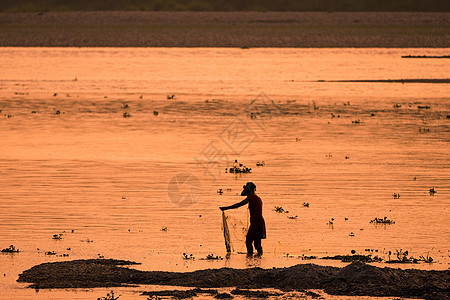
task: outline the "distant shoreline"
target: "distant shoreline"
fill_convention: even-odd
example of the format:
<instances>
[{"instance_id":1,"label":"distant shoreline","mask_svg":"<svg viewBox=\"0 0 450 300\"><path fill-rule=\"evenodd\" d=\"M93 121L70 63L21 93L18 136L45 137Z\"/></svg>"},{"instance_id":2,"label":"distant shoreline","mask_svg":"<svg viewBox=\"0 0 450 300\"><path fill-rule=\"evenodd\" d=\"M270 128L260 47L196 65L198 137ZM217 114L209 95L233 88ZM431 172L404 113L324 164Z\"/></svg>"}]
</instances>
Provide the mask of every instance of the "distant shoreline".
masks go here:
<instances>
[{"instance_id":1,"label":"distant shoreline","mask_svg":"<svg viewBox=\"0 0 450 300\"><path fill-rule=\"evenodd\" d=\"M365 48L381 47L386 48L450 48L450 13L400 12L225 12L125 12L111 11L104 12L0 13L0 47L238 47L242 48L265 47L318 48L346 48L350 47Z\"/></svg>"}]
</instances>

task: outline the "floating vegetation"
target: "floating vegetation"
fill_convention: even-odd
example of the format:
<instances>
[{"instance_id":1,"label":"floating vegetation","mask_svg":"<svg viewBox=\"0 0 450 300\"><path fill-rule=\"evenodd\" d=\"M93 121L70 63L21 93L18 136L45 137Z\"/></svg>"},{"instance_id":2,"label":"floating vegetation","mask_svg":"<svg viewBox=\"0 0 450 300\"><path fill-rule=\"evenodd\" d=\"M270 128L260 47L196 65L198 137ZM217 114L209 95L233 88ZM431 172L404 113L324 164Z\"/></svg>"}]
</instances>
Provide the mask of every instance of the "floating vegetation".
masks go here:
<instances>
[{"instance_id":1,"label":"floating vegetation","mask_svg":"<svg viewBox=\"0 0 450 300\"><path fill-rule=\"evenodd\" d=\"M36 111L31 111L32 114L36 114L38 112Z\"/></svg>"},{"instance_id":2,"label":"floating vegetation","mask_svg":"<svg viewBox=\"0 0 450 300\"><path fill-rule=\"evenodd\" d=\"M206 257L207 260L223 260L223 258L222 257L217 255L215 257L214 254L208 254Z\"/></svg>"},{"instance_id":3,"label":"floating vegetation","mask_svg":"<svg viewBox=\"0 0 450 300\"><path fill-rule=\"evenodd\" d=\"M370 223L377 224L395 224L395 221L388 219L386 218L388 217L381 218L375 217L374 219L370 221Z\"/></svg>"},{"instance_id":4,"label":"floating vegetation","mask_svg":"<svg viewBox=\"0 0 450 300\"><path fill-rule=\"evenodd\" d=\"M168 227L167 226L163 226L161 229L161 231L166 232L168 231Z\"/></svg>"},{"instance_id":5,"label":"floating vegetation","mask_svg":"<svg viewBox=\"0 0 450 300\"><path fill-rule=\"evenodd\" d=\"M428 105L418 105L418 107L416 108L421 109L430 109L430 106Z\"/></svg>"},{"instance_id":6,"label":"floating vegetation","mask_svg":"<svg viewBox=\"0 0 450 300\"><path fill-rule=\"evenodd\" d=\"M61 114L60 110L55 110L55 114L57 115Z\"/></svg>"},{"instance_id":7,"label":"floating vegetation","mask_svg":"<svg viewBox=\"0 0 450 300\"><path fill-rule=\"evenodd\" d=\"M222 195L223 194L223 190L222 189L218 189L217 192L218 194Z\"/></svg>"},{"instance_id":8,"label":"floating vegetation","mask_svg":"<svg viewBox=\"0 0 450 300\"><path fill-rule=\"evenodd\" d=\"M251 171L252 169L245 166L241 163L239 163L236 159L234 165L234 166L228 169L227 167L225 170L227 174L227 172L230 173L251 173Z\"/></svg>"},{"instance_id":9,"label":"floating vegetation","mask_svg":"<svg viewBox=\"0 0 450 300\"><path fill-rule=\"evenodd\" d=\"M278 213L289 213L289 211L285 210L283 207L279 206L274 206L274 211Z\"/></svg>"},{"instance_id":10,"label":"floating vegetation","mask_svg":"<svg viewBox=\"0 0 450 300\"><path fill-rule=\"evenodd\" d=\"M52 239L57 240L61 240L62 238L62 234L54 234L52 238Z\"/></svg>"},{"instance_id":11,"label":"floating vegetation","mask_svg":"<svg viewBox=\"0 0 450 300\"><path fill-rule=\"evenodd\" d=\"M329 153L325 156L328 158L332 158L332 154L330 153Z\"/></svg>"},{"instance_id":12,"label":"floating vegetation","mask_svg":"<svg viewBox=\"0 0 450 300\"><path fill-rule=\"evenodd\" d=\"M49 251L45 252L45 255L52 256L52 255L56 255L57 253L54 251Z\"/></svg>"},{"instance_id":13,"label":"floating vegetation","mask_svg":"<svg viewBox=\"0 0 450 300\"><path fill-rule=\"evenodd\" d=\"M297 220L298 218L297 214L296 216L287 216L288 220L289 219Z\"/></svg>"},{"instance_id":14,"label":"floating vegetation","mask_svg":"<svg viewBox=\"0 0 450 300\"><path fill-rule=\"evenodd\" d=\"M303 201L302 206L305 207L309 208L310 207L310 203L306 202L304 202Z\"/></svg>"},{"instance_id":15,"label":"floating vegetation","mask_svg":"<svg viewBox=\"0 0 450 300\"><path fill-rule=\"evenodd\" d=\"M430 132L430 129L429 128L425 128L419 127L419 132Z\"/></svg>"},{"instance_id":16,"label":"floating vegetation","mask_svg":"<svg viewBox=\"0 0 450 300\"><path fill-rule=\"evenodd\" d=\"M16 253L20 252L18 248L17 250L14 245L11 245L7 248L5 248L0 251L3 253Z\"/></svg>"},{"instance_id":17,"label":"floating vegetation","mask_svg":"<svg viewBox=\"0 0 450 300\"><path fill-rule=\"evenodd\" d=\"M256 164L256 166L260 167L265 166L265 162L263 161L259 162L259 160Z\"/></svg>"},{"instance_id":18,"label":"floating vegetation","mask_svg":"<svg viewBox=\"0 0 450 300\"><path fill-rule=\"evenodd\" d=\"M401 108L402 106L402 104L394 104L393 107L396 108Z\"/></svg>"},{"instance_id":19,"label":"floating vegetation","mask_svg":"<svg viewBox=\"0 0 450 300\"><path fill-rule=\"evenodd\" d=\"M359 119L355 120L352 120L352 124L364 124L362 123L364 122Z\"/></svg>"},{"instance_id":20,"label":"floating vegetation","mask_svg":"<svg viewBox=\"0 0 450 300\"><path fill-rule=\"evenodd\" d=\"M407 251L403 251L401 248L400 250L396 250L395 254L397 258L398 259L391 260L390 257L392 254L392 252L390 251L388 252L389 256L389 260L385 262L387 263L418 263L418 259L415 258L411 256L412 257L408 257L409 252L406 250Z\"/></svg>"},{"instance_id":21,"label":"floating vegetation","mask_svg":"<svg viewBox=\"0 0 450 300\"><path fill-rule=\"evenodd\" d=\"M352 231L349 235L350 237L354 237L355 235Z\"/></svg>"},{"instance_id":22,"label":"floating vegetation","mask_svg":"<svg viewBox=\"0 0 450 300\"><path fill-rule=\"evenodd\" d=\"M260 113L253 113L253 112L248 115L251 119L257 119L257 115Z\"/></svg>"},{"instance_id":23,"label":"floating vegetation","mask_svg":"<svg viewBox=\"0 0 450 300\"><path fill-rule=\"evenodd\" d=\"M182 256L184 260L194 260L195 258L193 255L193 254L188 255L185 253L183 253Z\"/></svg>"},{"instance_id":24,"label":"floating vegetation","mask_svg":"<svg viewBox=\"0 0 450 300\"><path fill-rule=\"evenodd\" d=\"M433 261L433 259L428 253L426 257L422 256L419 257L419 260L424 262L427 263L432 263Z\"/></svg>"},{"instance_id":25,"label":"floating vegetation","mask_svg":"<svg viewBox=\"0 0 450 300\"><path fill-rule=\"evenodd\" d=\"M215 295L215 299L225 299L232 298L232 296L226 293L222 293L230 296L228 297L216 297L222 295L217 290L211 289L206 289L194 288L196 289L184 290L172 290L150 291L145 291L141 294L150 297L147 299L155 300L164 299L162 297L166 298L167 297L172 297L175 299L184 299L196 297L200 294L208 294L212 296Z\"/></svg>"},{"instance_id":26,"label":"floating vegetation","mask_svg":"<svg viewBox=\"0 0 450 300\"><path fill-rule=\"evenodd\" d=\"M108 294L104 297L100 297L96 299L98 300L114 300L119 299L120 295L119 296L115 296L114 291L109 292L111 293L106 293Z\"/></svg>"},{"instance_id":27,"label":"floating vegetation","mask_svg":"<svg viewBox=\"0 0 450 300\"><path fill-rule=\"evenodd\" d=\"M59 94L56 93L54 93L53 96L55 97Z\"/></svg>"},{"instance_id":28,"label":"floating vegetation","mask_svg":"<svg viewBox=\"0 0 450 300\"><path fill-rule=\"evenodd\" d=\"M393 198L395 199L399 199L400 198L400 194L398 193L393 193Z\"/></svg>"},{"instance_id":29,"label":"floating vegetation","mask_svg":"<svg viewBox=\"0 0 450 300\"><path fill-rule=\"evenodd\" d=\"M308 260L317 259L317 256L308 256L303 254L300 256L297 257L300 258L302 260Z\"/></svg>"},{"instance_id":30,"label":"floating vegetation","mask_svg":"<svg viewBox=\"0 0 450 300\"><path fill-rule=\"evenodd\" d=\"M429 192L430 194L430 195L434 196L435 192L436 194L437 192L434 187L430 188Z\"/></svg>"},{"instance_id":31,"label":"floating vegetation","mask_svg":"<svg viewBox=\"0 0 450 300\"><path fill-rule=\"evenodd\" d=\"M352 250L351 253L353 254L349 255L337 255L330 257L323 257L320 259L333 260L339 260L343 262L353 262L357 261L367 263L377 262L381 262L383 260L377 256L373 257L372 258L372 254L364 255L356 254L356 250Z\"/></svg>"},{"instance_id":32,"label":"floating vegetation","mask_svg":"<svg viewBox=\"0 0 450 300\"><path fill-rule=\"evenodd\" d=\"M157 111L153 111L154 116L158 116L159 112Z\"/></svg>"},{"instance_id":33,"label":"floating vegetation","mask_svg":"<svg viewBox=\"0 0 450 300\"><path fill-rule=\"evenodd\" d=\"M327 225L333 225L334 223L334 218L331 218L327 223Z\"/></svg>"},{"instance_id":34,"label":"floating vegetation","mask_svg":"<svg viewBox=\"0 0 450 300\"><path fill-rule=\"evenodd\" d=\"M167 95L167 100L173 100L175 97L175 95L173 94L171 95Z\"/></svg>"},{"instance_id":35,"label":"floating vegetation","mask_svg":"<svg viewBox=\"0 0 450 300\"><path fill-rule=\"evenodd\" d=\"M124 112L122 116L124 117L122 118L127 118L131 117L131 114L127 112Z\"/></svg>"},{"instance_id":36,"label":"floating vegetation","mask_svg":"<svg viewBox=\"0 0 450 300\"><path fill-rule=\"evenodd\" d=\"M93 240L87 239L85 240L81 240L81 242L85 242L90 243L95 242Z\"/></svg>"},{"instance_id":37,"label":"floating vegetation","mask_svg":"<svg viewBox=\"0 0 450 300\"><path fill-rule=\"evenodd\" d=\"M122 107L122 109L128 109L129 107L129 105L127 104L123 104Z\"/></svg>"}]
</instances>

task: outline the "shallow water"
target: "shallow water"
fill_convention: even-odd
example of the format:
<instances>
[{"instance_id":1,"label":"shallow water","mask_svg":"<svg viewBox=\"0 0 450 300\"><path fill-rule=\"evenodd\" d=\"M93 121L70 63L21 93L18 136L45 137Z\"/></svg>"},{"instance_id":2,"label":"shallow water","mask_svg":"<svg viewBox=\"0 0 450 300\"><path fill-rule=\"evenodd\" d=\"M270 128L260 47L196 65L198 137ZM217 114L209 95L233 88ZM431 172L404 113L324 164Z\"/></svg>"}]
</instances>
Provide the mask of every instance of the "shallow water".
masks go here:
<instances>
[{"instance_id":1,"label":"shallow water","mask_svg":"<svg viewBox=\"0 0 450 300\"><path fill-rule=\"evenodd\" d=\"M261 266L267 268L310 262L297 258L302 254L320 257L375 249L374 254L387 259L389 250L405 249L414 257L430 255L434 263L397 266L427 269L447 269L449 261L450 231L447 226L450 188L449 156L450 126L450 89L448 84L403 83L344 83L316 82L322 80L449 78L450 61L443 59L402 59L401 55L448 55L447 49L258 49L42 48L0 48L0 137L0 249L14 243L21 253L0 255L1 288L8 297L35 298L86 298L78 291L32 293L15 282L18 273L38 263L70 259L104 257L139 261L144 270L188 271L205 268ZM237 230L233 241L235 252L229 260L199 260L211 253L225 257L220 207L240 201L240 189L246 181L256 182L258 195L263 199L268 238L262 242L266 254L260 259L248 260L237 252L246 251ZM237 175L225 173L235 159L252 169L252 173ZM242 209L228 212L231 223L246 226L247 210ZM395 221L392 225L369 224L373 217L386 217ZM313 260L317 264L345 265L340 262ZM183 261L182 253L194 254L196 260ZM280 205L290 213L278 214L272 209ZM94 298L107 295L93 290L86 292ZM70 257L47 256L47 250ZM428 192L433 186L438 191L433 197ZM62 240L53 240L52 235L61 233ZM183 173L191 178L183 185ZM395 200L392 193L398 193L402 196ZM134 293L137 289L129 289L123 293ZM264 160L264 167L255 165Z\"/></svg>"}]
</instances>

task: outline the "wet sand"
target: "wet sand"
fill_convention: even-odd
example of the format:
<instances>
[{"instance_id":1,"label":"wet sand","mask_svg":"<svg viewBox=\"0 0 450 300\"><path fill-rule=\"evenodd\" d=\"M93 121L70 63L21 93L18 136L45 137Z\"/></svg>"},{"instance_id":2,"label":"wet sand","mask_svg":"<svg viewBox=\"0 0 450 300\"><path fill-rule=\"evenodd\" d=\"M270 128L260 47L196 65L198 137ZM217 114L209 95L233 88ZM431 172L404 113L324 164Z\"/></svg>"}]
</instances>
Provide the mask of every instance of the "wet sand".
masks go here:
<instances>
[{"instance_id":1,"label":"wet sand","mask_svg":"<svg viewBox=\"0 0 450 300\"><path fill-rule=\"evenodd\" d=\"M138 264L134 262L108 259L91 259L60 262L46 263L35 266L19 275L18 281L32 283L31 287L37 289L60 288L83 288L106 287L141 284L163 285L206 288L234 287L248 289L255 289L274 288L286 292L294 290L299 291L307 289L323 289L326 293L335 295L370 296L412 297L443 299L450 297L449 283L450 279L450 270L440 271L429 271L409 269L379 268L359 262L355 262L343 268L330 267L311 264L302 264L287 268L279 268L265 269L259 268L237 269L227 268L202 270L191 272L142 271L118 266Z\"/></svg>"},{"instance_id":2,"label":"wet sand","mask_svg":"<svg viewBox=\"0 0 450 300\"><path fill-rule=\"evenodd\" d=\"M393 48L422 47L445 48L450 46L450 35L448 30L450 23L449 13L355 12L233 12L75 12L53 13L0 13L0 46L53 47L245 47L380 47Z\"/></svg>"}]
</instances>

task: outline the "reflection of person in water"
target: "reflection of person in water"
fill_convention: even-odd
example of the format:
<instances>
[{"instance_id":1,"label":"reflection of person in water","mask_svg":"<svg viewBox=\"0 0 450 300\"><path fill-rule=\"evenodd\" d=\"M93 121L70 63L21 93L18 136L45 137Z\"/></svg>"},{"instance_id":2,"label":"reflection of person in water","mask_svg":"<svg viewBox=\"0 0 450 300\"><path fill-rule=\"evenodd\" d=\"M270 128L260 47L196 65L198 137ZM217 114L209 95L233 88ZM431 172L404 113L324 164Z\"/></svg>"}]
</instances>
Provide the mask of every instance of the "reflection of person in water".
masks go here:
<instances>
[{"instance_id":1,"label":"reflection of person in water","mask_svg":"<svg viewBox=\"0 0 450 300\"><path fill-rule=\"evenodd\" d=\"M247 255L253 255L253 243L255 247L258 255L263 255L263 250L261 244L261 239L266 239L266 232L265 223L264 219L262 215L262 200L255 193L256 188L255 184L251 182L247 182L242 191L241 196L247 196L247 198L240 202L230 206L220 207L222 211L230 209L234 209L242 206L248 203L250 212L250 225L246 238Z\"/></svg>"}]
</instances>

